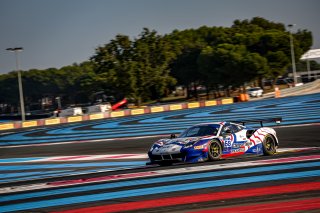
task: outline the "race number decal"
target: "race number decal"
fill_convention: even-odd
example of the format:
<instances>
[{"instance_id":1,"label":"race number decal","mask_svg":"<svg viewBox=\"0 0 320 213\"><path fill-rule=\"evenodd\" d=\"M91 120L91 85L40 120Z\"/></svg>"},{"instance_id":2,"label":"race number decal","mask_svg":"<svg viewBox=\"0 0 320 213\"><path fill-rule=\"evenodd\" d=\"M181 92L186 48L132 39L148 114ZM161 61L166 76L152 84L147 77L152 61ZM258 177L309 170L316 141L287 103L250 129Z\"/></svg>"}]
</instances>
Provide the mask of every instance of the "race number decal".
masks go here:
<instances>
[{"instance_id":1,"label":"race number decal","mask_svg":"<svg viewBox=\"0 0 320 213\"><path fill-rule=\"evenodd\" d=\"M233 135L229 135L231 136L226 136L228 137L224 138L224 147L231 147L234 140L234 139Z\"/></svg>"}]
</instances>

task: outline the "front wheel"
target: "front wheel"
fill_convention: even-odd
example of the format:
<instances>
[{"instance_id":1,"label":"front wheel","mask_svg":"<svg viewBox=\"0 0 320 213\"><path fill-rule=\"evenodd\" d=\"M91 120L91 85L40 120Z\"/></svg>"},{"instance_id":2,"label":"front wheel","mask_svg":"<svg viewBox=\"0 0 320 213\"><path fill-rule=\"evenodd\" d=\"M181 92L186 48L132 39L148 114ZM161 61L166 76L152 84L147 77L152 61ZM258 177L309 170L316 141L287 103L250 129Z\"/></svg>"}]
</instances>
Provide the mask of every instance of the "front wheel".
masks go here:
<instances>
[{"instance_id":1,"label":"front wheel","mask_svg":"<svg viewBox=\"0 0 320 213\"><path fill-rule=\"evenodd\" d=\"M220 159L222 154L222 146L220 142L216 140L212 140L208 146L209 146L208 149L208 156L210 161L215 161Z\"/></svg>"},{"instance_id":2,"label":"front wheel","mask_svg":"<svg viewBox=\"0 0 320 213\"><path fill-rule=\"evenodd\" d=\"M273 137L269 134L267 135L266 135L264 140L262 144L263 146L263 151L264 155L272 155L276 153L276 142L274 138L275 137Z\"/></svg>"}]
</instances>

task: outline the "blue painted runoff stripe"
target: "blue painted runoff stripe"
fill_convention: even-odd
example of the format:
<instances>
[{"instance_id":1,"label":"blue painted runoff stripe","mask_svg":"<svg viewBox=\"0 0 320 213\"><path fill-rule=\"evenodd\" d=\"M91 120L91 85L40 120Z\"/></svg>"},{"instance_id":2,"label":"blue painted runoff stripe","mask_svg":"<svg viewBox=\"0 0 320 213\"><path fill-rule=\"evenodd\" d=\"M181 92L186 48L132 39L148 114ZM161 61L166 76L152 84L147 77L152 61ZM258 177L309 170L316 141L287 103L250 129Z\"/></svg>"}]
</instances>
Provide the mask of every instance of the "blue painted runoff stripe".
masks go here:
<instances>
[{"instance_id":1,"label":"blue painted runoff stripe","mask_svg":"<svg viewBox=\"0 0 320 213\"><path fill-rule=\"evenodd\" d=\"M55 173L49 174L40 175L28 177L16 178L15 179L11 178L8 180L9 179L0 180L1 183L7 183L20 181L33 180L41 178L52 177L60 177L66 175L74 175L85 174L101 172L107 172L121 170L136 168L142 166L140 165L135 165L133 166L126 166L114 167L110 167L104 168L104 167L97 169L93 169L95 170L89 169L91 170L84 169L80 171L61 170L57 170ZM143 164L144 165L146 164L146 160Z\"/></svg>"},{"instance_id":2,"label":"blue painted runoff stripe","mask_svg":"<svg viewBox=\"0 0 320 213\"><path fill-rule=\"evenodd\" d=\"M156 129L147 129L140 127L138 131L135 129L128 130L127 128L123 127L123 129L113 129L111 134L111 132L107 130L103 132L90 131L84 132L74 132L74 134L66 135L56 135L53 137L44 136L42 137L27 137L23 136L13 135L9 137L0 139L0 146L12 145L33 144L47 142L51 142L51 143L63 141L71 141L75 140L75 136L78 139L85 140L107 138L112 138L117 137L140 136L145 135L166 134L168 133L168 127L163 127ZM294 116L288 115L287 116L285 112L281 113L274 113L268 116L278 116L282 115L284 118L283 124L289 124L285 122L290 120L290 123L295 124L303 123L320 122L320 114L316 111L312 113L309 110L307 116L306 114L300 115L294 112ZM196 120L188 121L185 119L182 121L175 121L178 122L169 129L182 130L190 125L200 122L204 122L203 118ZM230 120L238 117L234 115L221 115L219 116L215 116L213 120ZM134 125L133 128L137 128L141 125ZM212 118L209 117L205 117L208 121ZM252 117L246 117L246 119L250 119ZM299 122L298 118L303 118ZM144 130L142 132L141 128ZM115 131L117 132L115 135ZM82 134L86 133L86 135Z\"/></svg>"},{"instance_id":3,"label":"blue painted runoff stripe","mask_svg":"<svg viewBox=\"0 0 320 213\"><path fill-rule=\"evenodd\" d=\"M87 167L95 167L114 166L128 166L145 165L145 161L127 161L125 162L112 162L92 163L80 163L74 164L76 163L70 164L54 164L40 165L36 164L24 165L1 166L0 167L0 171L12 171L19 170L17 171L24 170L45 169L64 168L64 169L69 168L77 168L82 167L80 168Z\"/></svg>"},{"instance_id":4,"label":"blue painted runoff stripe","mask_svg":"<svg viewBox=\"0 0 320 213\"><path fill-rule=\"evenodd\" d=\"M46 171L30 172L26 172L22 171L18 173L2 173L0 178L0 182L4 179L10 179L20 177L24 177L33 176L33 178L36 174L38 178L39 177L38 175L42 176L43 175L59 173L63 173L70 172L70 170L60 170L56 171ZM0 199L1 201L1 197Z\"/></svg>"},{"instance_id":5,"label":"blue painted runoff stripe","mask_svg":"<svg viewBox=\"0 0 320 213\"><path fill-rule=\"evenodd\" d=\"M299 178L316 177L320 176L320 170L314 170L312 171L296 172L288 173L265 175L237 178L233 178L220 180L197 182L193 183L179 184L164 186L153 187L138 189L126 190L115 192L110 192L95 194L53 199L49 200L36 201L17 204L5 205L0 207L0 212L10 212L26 210L51 207L64 205L77 204L87 202L93 202L120 198L124 198L154 194L155 192L160 193L165 193L198 189L213 187L219 187L223 186L244 184L261 182L279 180L294 179Z\"/></svg>"},{"instance_id":6,"label":"blue painted runoff stripe","mask_svg":"<svg viewBox=\"0 0 320 213\"><path fill-rule=\"evenodd\" d=\"M310 96L302 96L291 98L285 98L281 100L266 100L255 102L251 102L232 105L224 105L212 107L207 109L201 108L184 110L183 112L173 111L175 112L167 112L159 114L153 115L152 114L139 117L132 117L124 119L113 119L109 121L97 122L93 128L102 128L104 124L106 128L114 129L112 128L116 127L125 128L126 126L121 125L121 122L132 120L139 120L140 124L138 125L132 125L134 126L138 126L142 124L140 123L153 121L149 119L155 119L156 122L152 124L147 124L147 126L154 125L159 125L159 122L168 122L167 117L175 115L186 115L188 117L189 114L195 114L205 112L213 112L218 111L222 109L229 109L232 111L229 113L221 114L224 116L236 116L243 115L243 113L236 114L233 109L243 109L247 106L251 106L260 107L267 106L271 104L276 104L275 108L258 109L257 111L270 112L273 117L275 111L279 113L283 111L282 106L283 104L288 112L288 105L292 102L295 104L300 103L298 104L303 105L302 112L306 112L306 106L308 105L313 106L313 109L307 109L308 113L312 110L316 110L318 104L314 103L303 103L306 101L319 100L319 94ZM4 139L10 139L10 138L18 140L30 139L31 138L37 140L40 138L55 141L60 140L55 137L59 137L59 134L53 137L47 138L42 138L48 136L38 137L24 137L25 133L19 134L8 135L1 137ZM61 136L61 134L70 133L74 133L73 128L84 126L84 124L78 125L70 126L65 129L62 128L54 130L49 130L48 133L52 132L55 133L60 134L61 137L68 137L65 135ZM298 106L294 106L289 112L292 113L292 111L302 111ZM96 131L80 130L75 132L90 133L94 132ZM94 138L102 138L103 136L94 135ZM181 124L181 121L186 121L185 117L184 119L176 121ZM13 143L7 143L8 144L17 144L17 142ZM219 115L219 113L214 115L215 116ZM6 145L6 143L2 144Z\"/></svg>"},{"instance_id":7,"label":"blue painted runoff stripe","mask_svg":"<svg viewBox=\"0 0 320 213\"><path fill-rule=\"evenodd\" d=\"M120 134L113 134L111 137L110 133L108 136L104 135L92 136L79 136L78 139L85 140L102 139L106 139L118 137L129 137L142 136L157 135L168 134L169 129L164 129L166 130L159 131L155 131L134 133ZM38 144L46 142L47 143L64 142L70 141L74 141L75 139L76 138L63 139L65 140L57 139L51 139L49 138L45 140L40 140L36 139L32 141L24 141L4 142L0 142L0 146L19 145ZM297 124L316 123L320 122L320 116L315 117L317 118L306 118L302 120L299 121L295 120L289 122L283 121L281 125ZM172 130L174 129L174 133L180 132L184 130L187 127L189 127L189 125L195 124L198 122L193 122L193 123L186 126L182 126L179 123L179 127L173 128L169 128ZM264 124L264 126L269 126L265 124Z\"/></svg>"},{"instance_id":8,"label":"blue painted runoff stripe","mask_svg":"<svg viewBox=\"0 0 320 213\"><path fill-rule=\"evenodd\" d=\"M204 117L196 119L186 119L174 121L176 123L172 124L173 121L166 120L166 123L172 127L168 129L168 126L159 127L159 123L153 123L157 126L156 130L150 123L148 127L142 127L140 124L128 126L123 126L122 128L112 129L106 129L101 132L101 130L97 130L93 131L92 130L82 131L74 131L73 134L68 134L56 135L52 137L45 136L39 137L28 137L20 135L13 135L0 138L0 144L6 145L7 144L16 144L15 140L19 140L20 144L24 144L21 142L26 141L26 143L47 142L48 140L52 141L61 141L61 137L65 142L71 139L74 140L74 137L81 138L81 139L98 138L106 137L107 138L115 137L115 131L117 132L116 135L118 137L129 136L134 134L139 135L145 134L146 129L147 131L152 133L162 131L167 131L173 127L181 129L181 125L191 125L199 122L203 122ZM296 112L289 113L283 112L272 113L272 116L280 116L285 117L283 121L292 120L296 120L299 118L305 118L302 120L313 119L317 119L319 123L320 117L319 109L315 109L311 111L309 109L307 114L300 115ZM208 120L214 119L212 120L232 120L237 118L237 115L229 114L219 114L221 115L208 116L204 118ZM255 116L246 116L246 119L251 119L257 117L256 113ZM89 136L83 135L84 133L92 135Z\"/></svg>"},{"instance_id":9,"label":"blue painted runoff stripe","mask_svg":"<svg viewBox=\"0 0 320 213\"><path fill-rule=\"evenodd\" d=\"M10 163L21 162L32 161L37 160L44 159L44 157L37 157L35 158L29 157L27 158L12 158L4 159L0 159L0 163Z\"/></svg>"}]
</instances>

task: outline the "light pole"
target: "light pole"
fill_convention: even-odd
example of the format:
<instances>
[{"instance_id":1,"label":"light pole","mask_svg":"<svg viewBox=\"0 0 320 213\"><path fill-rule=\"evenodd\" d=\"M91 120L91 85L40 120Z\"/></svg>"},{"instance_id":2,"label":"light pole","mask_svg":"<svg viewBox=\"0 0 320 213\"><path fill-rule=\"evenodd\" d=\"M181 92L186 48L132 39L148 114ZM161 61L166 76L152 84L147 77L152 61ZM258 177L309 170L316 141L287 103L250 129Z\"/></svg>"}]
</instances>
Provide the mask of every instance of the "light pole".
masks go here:
<instances>
[{"instance_id":1,"label":"light pole","mask_svg":"<svg viewBox=\"0 0 320 213\"><path fill-rule=\"evenodd\" d=\"M293 28L295 24L289 24L288 27L289 27L290 37L290 41L291 53L292 65L293 75L294 81L294 85L298 84L297 83L296 67L295 61L294 46L293 42L293 38L291 30L291 28Z\"/></svg>"},{"instance_id":2,"label":"light pole","mask_svg":"<svg viewBox=\"0 0 320 213\"><path fill-rule=\"evenodd\" d=\"M20 52L24 49L21 47L16 47L14 48L7 48L6 50L10 51L15 53L16 63L16 68L18 75L18 80L19 92L20 100L21 116L21 120L24 121L25 121L25 115L24 100L22 84L21 73L21 71L19 67L18 52Z\"/></svg>"},{"instance_id":3,"label":"light pole","mask_svg":"<svg viewBox=\"0 0 320 213\"><path fill-rule=\"evenodd\" d=\"M307 65L308 78L308 82L309 82L311 77L310 68L310 64L309 57L310 53L308 51L308 56L306 61Z\"/></svg>"}]
</instances>

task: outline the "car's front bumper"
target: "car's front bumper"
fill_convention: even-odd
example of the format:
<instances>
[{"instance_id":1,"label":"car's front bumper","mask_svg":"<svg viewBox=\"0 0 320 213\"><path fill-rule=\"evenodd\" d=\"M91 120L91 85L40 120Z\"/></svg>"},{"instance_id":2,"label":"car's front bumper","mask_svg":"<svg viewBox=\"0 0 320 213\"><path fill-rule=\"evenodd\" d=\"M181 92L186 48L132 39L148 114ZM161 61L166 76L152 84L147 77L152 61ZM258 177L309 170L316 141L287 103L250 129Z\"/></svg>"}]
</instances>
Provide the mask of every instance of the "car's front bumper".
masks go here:
<instances>
[{"instance_id":1,"label":"car's front bumper","mask_svg":"<svg viewBox=\"0 0 320 213\"><path fill-rule=\"evenodd\" d=\"M148 155L151 162L160 162L167 161L180 162L184 162L186 158L186 155L182 153L170 154L162 154L156 155L149 152Z\"/></svg>"},{"instance_id":2,"label":"car's front bumper","mask_svg":"<svg viewBox=\"0 0 320 213\"><path fill-rule=\"evenodd\" d=\"M198 150L200 151L192 152L184 152L173 154L153 154L149 152L148 154L151 164L154 164L166 162L173 162L171 163L179 162L183 162L190 163L207 161L208 159L208 154L209 153Z\"/></svg>"}]
</instances>

